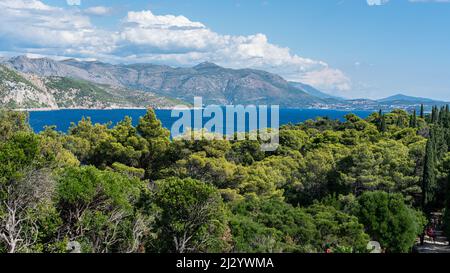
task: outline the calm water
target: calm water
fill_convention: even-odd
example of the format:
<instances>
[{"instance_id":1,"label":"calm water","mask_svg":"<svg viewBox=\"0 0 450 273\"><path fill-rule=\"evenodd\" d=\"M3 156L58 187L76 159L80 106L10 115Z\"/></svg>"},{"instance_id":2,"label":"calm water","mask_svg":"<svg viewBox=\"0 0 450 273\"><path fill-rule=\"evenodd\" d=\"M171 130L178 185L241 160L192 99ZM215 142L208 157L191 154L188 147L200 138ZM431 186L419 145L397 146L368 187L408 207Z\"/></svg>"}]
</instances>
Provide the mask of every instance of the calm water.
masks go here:
<instances>
[{"instance_id":1,"label":"calm water","mask_svg":"<svg viewBox=\"0 0 450 273\"><path fill-rule=\"evenodd\" d=\"M133 124L136 125L139 119L139 117L144 115L147 110L60 110L56 111L42 111L30 112L30 123L35 132L39 132L43 130L45 126L49 126L56 125L58 131L66 132L72 121L76 123L84 117L90 117L94 123L106 123L110 121L114 124L122 120L126 116L130 116L133 120ZM318 117L327 117L331 119L342 119L349 111L311 109L280 109L280 125L291 123L295 124L301 122ZM171 117L171 110L156 110L156 115L162 122L163 126L170 129L172 125L177 119ZM368 111L350 111L362 118L365 118L373 112Z\"/></svg>"}]
</instances>

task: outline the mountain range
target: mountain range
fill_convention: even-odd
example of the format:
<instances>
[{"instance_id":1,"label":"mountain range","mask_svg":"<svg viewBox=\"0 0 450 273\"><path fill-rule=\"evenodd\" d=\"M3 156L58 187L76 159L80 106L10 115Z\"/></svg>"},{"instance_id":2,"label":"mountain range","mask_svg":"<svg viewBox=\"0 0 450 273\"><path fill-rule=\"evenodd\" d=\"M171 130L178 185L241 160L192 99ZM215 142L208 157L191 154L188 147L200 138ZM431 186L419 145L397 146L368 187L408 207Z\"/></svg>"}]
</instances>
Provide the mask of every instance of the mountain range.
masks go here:
<instances>
[{"instance_id":1,"label":"mountain range","mask_svg":"<svg viewBox=\"0 0 450 273\"><path fill-rule=\"evenodd\" d=\"M146 64L111 64L95 61L82 61L71 59L59 61L47 58L29 58L24 55L7 59L0 59L0 106L16 108L116 108L149 107L160 108L171 107L179 103L192 104L194 96L202 96L204 104L256 104L277 104L281 107L300 108L367 109L365 110L415 107L423 102L426 106L446 104L444 102L399 95L380 100L370 100L366 99L350 100L328 94L304 83L289 82L277 75L265 71L250 69L229 69L207 62L191 67L176 68L164 65Z\"/></svg>"},{"instance_id":2,"label":"mountain range","mask_svg":"<svg viewBox=\"0 0 450 273\"><path fill-rule=\"evenodd\" d=\"M0 107L16 109L50 109L73 108L98 109L109 108L140 108L151 107L155 108L170 107L181 104L181 102L174 99L163 97L150 92L128 89L107 85L102 85L79 79L69 77L51 76L44 77L33 74L19 72L0 64Z\"/></svg>"}]
</instances>

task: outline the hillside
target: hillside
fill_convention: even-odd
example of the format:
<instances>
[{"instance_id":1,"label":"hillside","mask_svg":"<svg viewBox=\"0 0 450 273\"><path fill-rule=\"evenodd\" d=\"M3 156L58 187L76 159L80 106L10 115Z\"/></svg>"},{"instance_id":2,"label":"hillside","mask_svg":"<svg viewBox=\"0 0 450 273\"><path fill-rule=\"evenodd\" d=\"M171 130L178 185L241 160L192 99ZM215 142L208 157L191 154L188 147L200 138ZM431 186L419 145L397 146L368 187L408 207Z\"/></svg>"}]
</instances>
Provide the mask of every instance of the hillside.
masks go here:
<instances>
[{"instance_id":1,"label":"hillside","mask_svg":"<svg viewBox=\"0 0 450 273\"><path fill-rule=\"evenodd\" d=\"M442 104L446 102L444 102L426 98L409 96L401 94L397 94L386 98L377 100L378 102L385 103L407 104L412 104L410 103L419 104Z\"/></svg>"},{"instance_id":2,"label":"hillside","mask_svg":"<svg viewBox=\"0 0 450 273\"><path fill-rule=\"evenodd\" d=\"M284 107L304 107L324 103L322 99L311 95L291 85L280 76L263 71L250 69L227 69L211 63L205 63L189 68L174 68L169 66L149 64L115 65L98 62L83 62L72 59L61 62L49 59L32 59L23 56L9 59L5 65L22 72L31 73L42 76L55 76L76 78L101 84L130 89L137 89L152 92L156 94L185 101L192 102L194 96L201 96L206 104L278 104Z\"/></svg>"},{"instance_id":3,"label":"hillside","mask_svg":"<svg viewBox=\"0 0 450 273\"><path fill-rule=\"evenodd\" d=\"M44 84L36 77L31 77L27 78L23 75L15 71L0 65L0 105L9 108L57 108L57 103L54 96L46 90Z\"/></svg>"},{"instance_id":4,"label":"hillside","mask_svg":"<svg viewBox=\"0 0 450 273\"><path fill-rule=\"evenodd\" d=\"M411 110L424 104L426 111L430 111L433 105L445 105L445 102L424 98L413 97L400 94L379 100L363 99L346 99L332 95L300 82L289 82L277 75L265 71L250 69L229 69L207 62L191 67L181 67L177 68L164 65L148 64L110 64L97 61L81 61L74 59L58 61L47 58L37 59L21 56L1 60L3 74L1 104L10 107L39 108L77 107L88 108L120 108L153 106L158 107L167 107L181 103L176 102L192 103L195 96L201 96L204 104L279 105L286 108L315 108L353 110L391 110L396 108Z\"/></svg>"},{"instance_id":5,"label":"hillside","mask_svg":"<svg viewBox=\"0 0 450 273\"><path fill-rule=\"evenodd\" d=\"M178 101L155 95L154 93L141 91L131 90L123 88L97 84L79 79L55 76L45 77L32 74L21 73L0 64L0 106L17 109L44 108L56 109L61 108L140 108L151 107L155 108L170 107L180 103Z\"/></svg>"}]
</instances>

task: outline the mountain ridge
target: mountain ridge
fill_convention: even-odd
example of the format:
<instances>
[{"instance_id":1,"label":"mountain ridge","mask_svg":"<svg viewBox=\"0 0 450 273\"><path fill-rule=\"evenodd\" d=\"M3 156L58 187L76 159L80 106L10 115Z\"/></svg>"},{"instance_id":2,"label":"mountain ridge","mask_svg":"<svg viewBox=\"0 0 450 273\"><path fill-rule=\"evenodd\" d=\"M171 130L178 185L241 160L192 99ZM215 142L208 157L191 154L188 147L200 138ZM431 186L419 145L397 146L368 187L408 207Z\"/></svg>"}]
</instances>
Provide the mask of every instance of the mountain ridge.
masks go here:
<instances>
[{"instance_id":1,"label":"mountain ridge","mask_svg":"<svg viewBox=\"0 0 450 273\"><path fill-rule=\"evenodd\" d=\"M56 76L43 77L32 74L19 72L0 64L0 106L16 109L35 109L94 108L98 109L113 108L144 108L148 107L159 108L173 107L181 103L178 101L156 95L150 92L146 92L135 90L129 90L108 86L104 86L87 81L79 79Z\"/></svg>"},{"instance_id":2,"label":"mountain ridge","mask_svg":"<svg viewBox=\"0 0 450 273\"><path fill-rule=\"evenodd\" d=\"M21 72L32 73L41 76L55 76L76 78L93 82L99 84L107 84L113 86L152 92L158 95L185 101L193 101L193 96L201 96L206 104L278 104L283 107L302 107L325 103L322 99L312 96L300 89L292 86L280 76L265 71L252 69L236 69L224 68L212 63L202 63L193 67L182 67L176 68L164 65L146 64L113 65L100 62L86 62L75 60L56 61L47 58L33 59L21 56L7 60L8 66Z\"/></svg>"},{"instance_id":3,"label":"mountain ridge","mask_svg":"<svg viewBox=\"0 0 450 273\"><path fill-rule=\"evenodd\" d=\"M385 98L376 100L366 99L346 99L323 92L309 85L298 82L289 82L280 76L266 71L247 68L243 69L237 69L225 68L210 62L204 62L192 67L174 67L149 63L121 64L111 64L98 61L84 61L75 59L55 60L48 58L30 58L26 56L18 56L7 59L0 59L0 63L3 67L16 72L24 78L30 77L36 81L47 79L39 85L46 87L52 77L61 78L78 86L73 80L84 81L84 86L91 91L90 98L97 102L97 105L85 101L88 107L144 107L149 106L164 107L171 106L175 102L189 104L196 95L202 97L205 104L213 104L224 105L228 104L279 105L286 108L316 108L354 110L387 110L395 108L410 110L423 103L427 109L434 105L443 105L447 102L398 94ZM5 103L5 97L15 97L21 104L25 93L30 99L30 105L36 105L36 96L50 96L42 94L43 90L19 80L21 87L28 87L19 92L9 89L10 94L3 94L3 106ZM83 100L83 90L78 90L73 99L80 100L72 105L79 106ZM54 107L58 106L58 100L49 98L39 102ZM71 90L58 90L62 98L62 91L68 92ZM118 99L121 104L114 104L114 99ZM7 91L3 82L3 93ZM136 101L136 97L140 97L143 101ZM111 99L103 95L110 94Z\"/></svg>"},{"instance_id":4,"label":"mountain ridge","mask_svg":"<svg viewBox=\"0 0 450 273\"><path fill-rule=\"evenodd\" d=\"M427 103L440 102L439 100L435 100L433 99L420 97L410 96L400 93L384 98L376 100L379 102L384 102L401 101L410 102Z\"/></svg>"}]
</instances>

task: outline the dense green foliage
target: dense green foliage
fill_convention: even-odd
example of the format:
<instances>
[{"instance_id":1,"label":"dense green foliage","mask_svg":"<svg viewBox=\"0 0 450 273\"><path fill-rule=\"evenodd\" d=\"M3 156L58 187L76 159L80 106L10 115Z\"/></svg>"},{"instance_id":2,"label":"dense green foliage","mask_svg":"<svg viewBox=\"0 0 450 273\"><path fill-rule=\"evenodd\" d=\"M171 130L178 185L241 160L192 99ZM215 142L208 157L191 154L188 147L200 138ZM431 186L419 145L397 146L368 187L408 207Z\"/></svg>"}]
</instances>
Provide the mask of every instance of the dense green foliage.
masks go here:
<instances>
[{"instance_id":1,"label":"dense green foliage","mask_svg":"<svg viewBox=\"0 0 450 273\"><path fill-rule=\"evenodd\" d=\"M388 113L374 113L365 120L351 114L343 121L320 118L299 124L283 126L280 131L280 146L276 152L262 153L259 141L197 140L172 139L151 110L140 119L136 128L128 117L117 124L93 124L89 117L71 126L66 135L50 127L39 134L33 133L28 125L26 113L0 111L0 252L66 252L75 244L85 252L367 252L367 243L372 240L379 241L386 252L409 252L422 231L430 212L446 209L446 219L450 219L448 180L450 166L449 139L450 115L447 108L436 109L429 115L422 113L418 116L399 110Z\"/></svg>"},{"instance_id":2,"label":"dense green foliage","mask_svg":"<svg viewBox=\"0 0 450 273\"><path fill-rule=\"evenodd\" d=\"M406 206L403 201L403 197L399 194L391 194L384 192L366 192L358 198L358 203L355 209L356 214L360 220L367 228L367 232L373 238L381 243L390 252L406 252L410 251L412 246L417 238L417 234L420 234L425 224L424 216L418 212Z\"/></svg>"}]
</instances>

